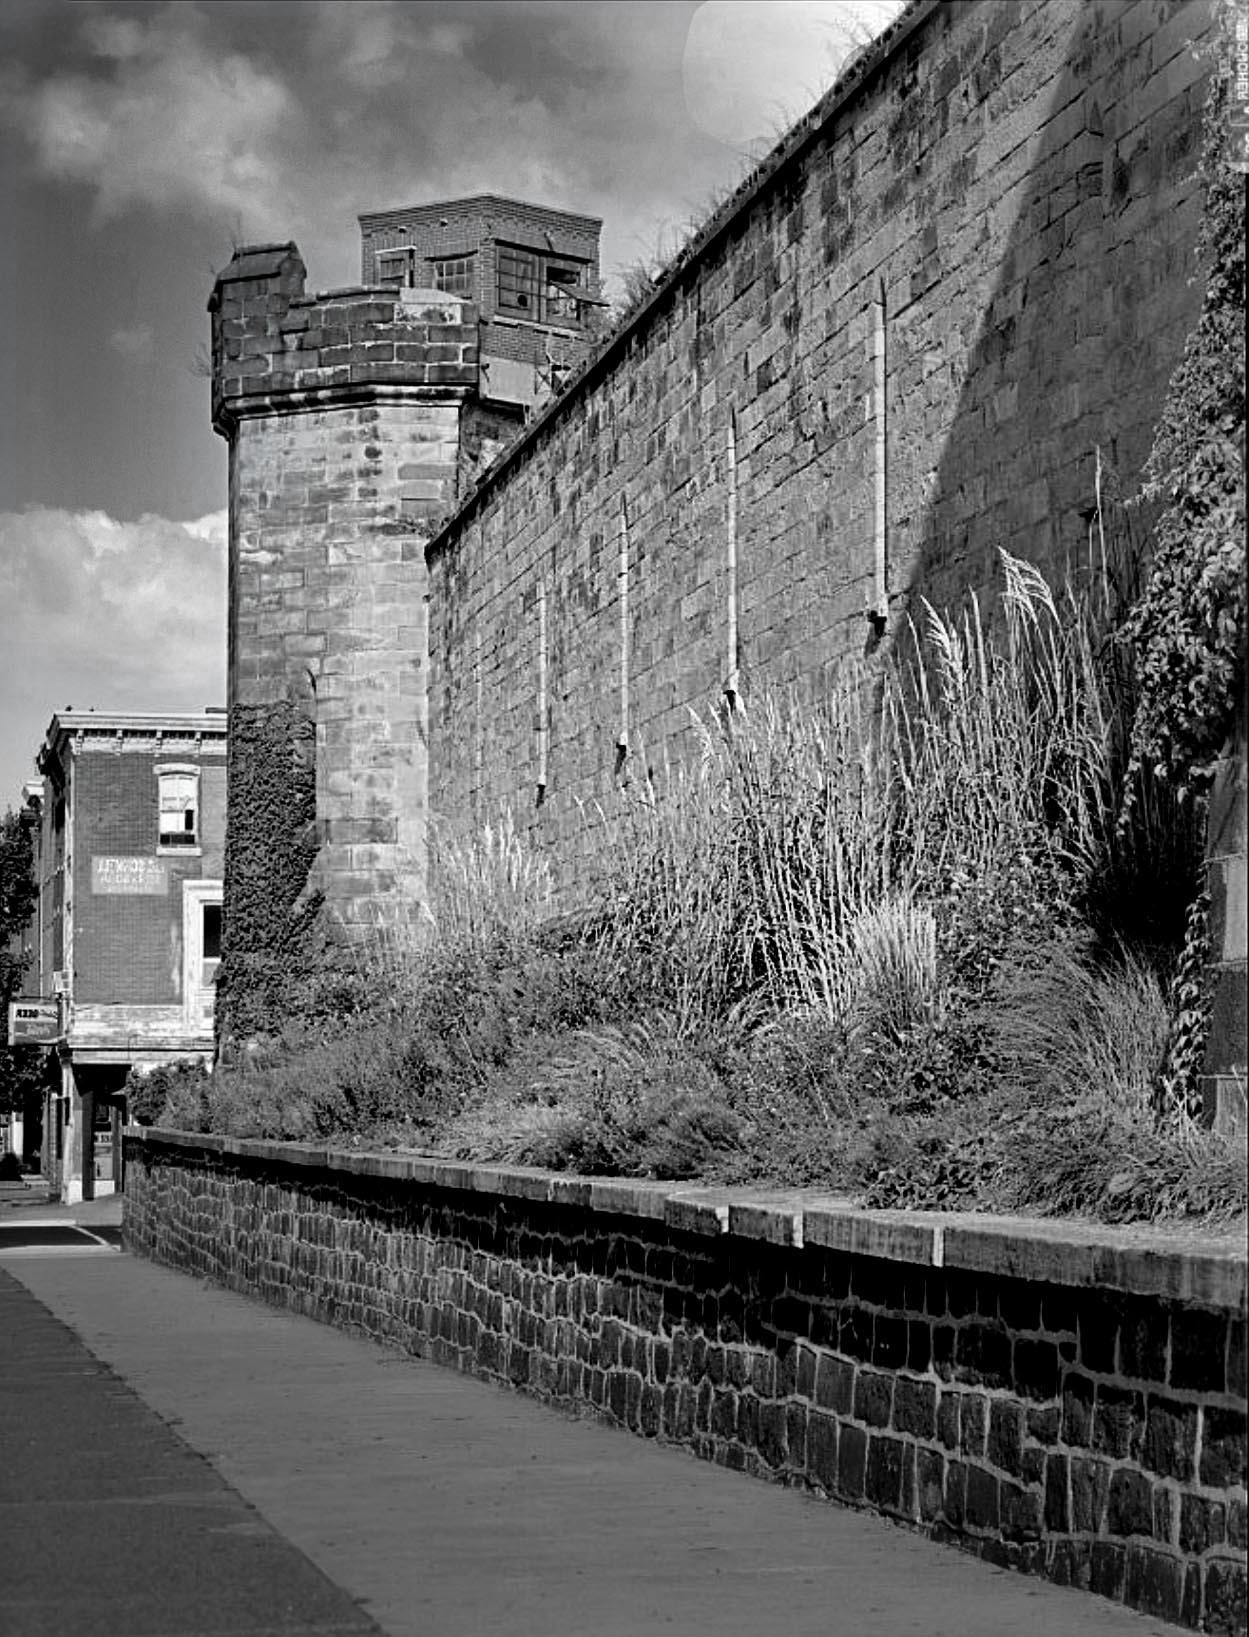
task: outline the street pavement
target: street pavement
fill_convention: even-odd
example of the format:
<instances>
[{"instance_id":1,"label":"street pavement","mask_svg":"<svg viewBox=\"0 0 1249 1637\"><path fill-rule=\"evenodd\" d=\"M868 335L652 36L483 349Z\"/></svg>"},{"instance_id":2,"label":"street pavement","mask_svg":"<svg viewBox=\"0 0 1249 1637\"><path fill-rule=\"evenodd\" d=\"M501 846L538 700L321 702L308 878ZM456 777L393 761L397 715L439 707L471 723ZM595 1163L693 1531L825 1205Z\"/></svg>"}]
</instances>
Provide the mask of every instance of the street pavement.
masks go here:
<instances>
[{"instance_id":1,"label":"street pavement","mask_svg":"<svg viewBox=\"0 0 1249 1637\"><path fill-rule=\"evenodd\" d=\"M117 1195L68 1207L48 1200L46 1190L31 1189L26 1198L6 1200L0 1212L0 1259L41 1255L53 1250L74 1248L102 1252L121 1248L123 1199Z\"/></svg>"},{"instance_id":2,"label":"street pavement","mask_svg":"<svg viewBox=\"0 0 1249 1637\"><path fill-rule=\"evenodd\" d=\"M0 1201L0 1228L9 1228L15 1232L32 1223L70 1222L90 1230L99 1227L120 1228L123 1218L124 1196L112 1195L74 1205L63 1205L49 1200L47 1188L30 1187L25 1197Z\"/></svg>"},{"instance_id":3,"label":"street pavement","mask_svg":"<svg viewBox=\"0 0 1249 1637\"><path fill-rule=\"evenodd\" d=\"M1175 1629L1092 1597L996 1569L880 1520L753 1480L340 1332L114 1250L48 1247L22 1256L0 1237L0 1631L7 1637L256 1637L303 1632L324 1637L380 1631L393 1637L637 1637L668 1631L706 1637L1146 1637Z\"/></svg>"},{"instance_id":4,"label":"street pavement","mask_svg":"<svg viewBox=\"0 0 1249 1637\"><path fill-rule=\"evenodd\" d=\"M316 1633L320 1637L377 1637L378 1628L350 1597L268 1524L223 1478L15 1279L0 1270L0 1629L9 1637L114 1637L145 1637Z\"/></svg>"}]
</instances>

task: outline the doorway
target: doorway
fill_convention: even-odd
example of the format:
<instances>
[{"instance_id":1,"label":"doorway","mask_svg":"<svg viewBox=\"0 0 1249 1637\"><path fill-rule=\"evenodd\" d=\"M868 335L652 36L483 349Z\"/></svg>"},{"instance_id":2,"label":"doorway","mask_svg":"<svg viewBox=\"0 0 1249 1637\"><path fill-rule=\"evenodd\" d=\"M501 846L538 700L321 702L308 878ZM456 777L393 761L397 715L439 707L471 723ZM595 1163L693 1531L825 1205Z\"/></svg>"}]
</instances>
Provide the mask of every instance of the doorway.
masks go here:
<instances>
[{"instance_id":1,"label":"doorway","mask_svg":"<svg viewBox=\"0 0 1249 1637\"><path fill-rule=\"evenodd\" d=\"M222 882L214 880L194 880L183 882L183 1003L186 1030L189 1034L212 1037L216 982L221 959L222 937Z\"/></svg>"}]
</instances>

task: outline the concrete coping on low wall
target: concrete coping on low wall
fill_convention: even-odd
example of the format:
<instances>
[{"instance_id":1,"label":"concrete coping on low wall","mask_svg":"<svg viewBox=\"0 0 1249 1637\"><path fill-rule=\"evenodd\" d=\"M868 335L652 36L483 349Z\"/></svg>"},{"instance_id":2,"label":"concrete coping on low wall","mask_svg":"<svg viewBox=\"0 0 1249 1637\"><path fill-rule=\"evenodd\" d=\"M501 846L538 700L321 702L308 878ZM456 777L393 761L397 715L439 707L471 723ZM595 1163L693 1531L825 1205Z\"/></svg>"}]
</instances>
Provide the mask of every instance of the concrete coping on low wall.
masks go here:
<instances>
[{"instance_id":1,"label":"concrete coping on low wall","mask_svg":"<svg viewBox=\"0 0 1249 1637\"><path fill-rule=\"evenodd\" d=\"M583 1176L520 1166L467 1162L408 1152L376 1152L128 1126L124 1136L152 1151L173 1150L286 1167L305 1172L341 1173L382 1181L587 1209L601 1215L662 1221L677 1231L762 1241L786 1248L810 1246L915 1265L1005 1276L1065 1286L1093 1287L1243 1313L1247 1310L1247 1249L1244 1233L1219 1233L1185 1225L1112 1227L1101 1223L930 1211L867 1210L846 1199L813 1191L748 1186L712 1187L683 1182Z\"/></svg>"}]
</instances>

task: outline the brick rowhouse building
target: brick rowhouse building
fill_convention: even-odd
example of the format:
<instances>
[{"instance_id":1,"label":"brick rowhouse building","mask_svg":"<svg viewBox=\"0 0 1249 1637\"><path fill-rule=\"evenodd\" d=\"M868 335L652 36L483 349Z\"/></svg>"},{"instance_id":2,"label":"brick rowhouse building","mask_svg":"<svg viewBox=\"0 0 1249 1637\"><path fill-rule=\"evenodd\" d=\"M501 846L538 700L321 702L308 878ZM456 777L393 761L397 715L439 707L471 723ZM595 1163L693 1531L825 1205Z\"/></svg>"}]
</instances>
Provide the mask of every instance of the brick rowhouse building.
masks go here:
<instances>
[{"instance_id":1,"label":"brick rowhouse building","mask_svg":"<svg viewBox=\"0 0 1249 1637\"><path fill-rule=\"evenodd\" d=\"M69 709L53 717L37 760L41 775L36 960L26 990L60 999L59 1029L50 1056L43 1125L43 1171L64 1203L115 1191L126 1078L131 1070L188 1058L209 1059L212 1053L214 984L220 952L225 799L226 714L221 709L185 714L111 713Z\"/></svg>"}]
</instances>

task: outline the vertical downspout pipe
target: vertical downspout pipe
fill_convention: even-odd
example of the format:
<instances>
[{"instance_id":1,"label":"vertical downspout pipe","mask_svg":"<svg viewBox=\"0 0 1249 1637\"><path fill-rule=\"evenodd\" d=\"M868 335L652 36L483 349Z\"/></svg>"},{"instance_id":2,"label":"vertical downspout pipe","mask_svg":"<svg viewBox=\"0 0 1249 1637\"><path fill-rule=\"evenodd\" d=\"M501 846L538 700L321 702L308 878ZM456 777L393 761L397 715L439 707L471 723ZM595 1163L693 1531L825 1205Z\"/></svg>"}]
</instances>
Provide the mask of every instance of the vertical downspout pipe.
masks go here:
<instances>
[{"instance_id":1,"label":"vertical downspout pipe","mask_svg":"<svg viewBox=\"0 0 1249 1637\"><path fill-rule=\"evenodd\" d=\"M731 710L736 710L740 691L739 668L738 597L738 508L736 430L736 412L731 408L727 432L727 624L727 673L723 691Z\"/></svg>"},{"instance_id":2,"label":"vertical downspout pipe","mask_svg":"<svg viewBox=\"0 0 1249 1637\"><path fill-rule=\"evenodd\" d=\"M538 763L536 801L539 806L544 802L548 779L548 643L546 594L544 581L539 579L537 590L538 649L537 684L537 759Z\"/></svg>"},{"instance_id":3,"label":"vertical downspout pipe","mask_svg":"<svg viewBox=\"0 0 1249 1637\"><path fill-rule=\"evenodd\" d=\"M887 485L886 452L887 446L885 288L881 279L872 305L873 327L874 487L874 564L872 602L868 614L879 631L883 631L888 612L887 565Z\"/></svg>"},{"instance_id":4,"label":"vertical downspout pipe","mask_svg":"<svg viewBox=\"0 0 1249 1637\"><path fill-rule=\"evenodd\" d=\"M619 635L620 645L619 676L619 726L616 744L618 770L622 767L628 752L630 674L629 669L629 537L626 501L622 495L619 514L618 561Z\"/></svg>"},{"instance_id":5,"label":"vertical downspout pipe","mask_svg":"<svg viewBox=\"0 0 1249 1637\"><path fill-rule=\"evenodd\" d=\"M484 740L484 698L483 645L480 624L474 625L475 718L473 757L473 810L476 816L481 799L485 767Z\"/></svg>"}]
</instances>

